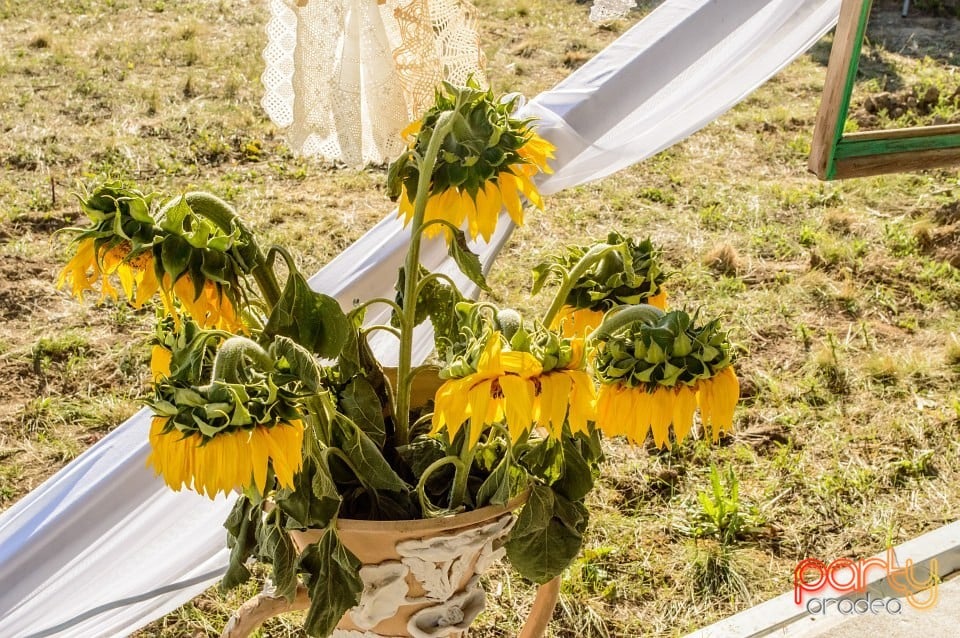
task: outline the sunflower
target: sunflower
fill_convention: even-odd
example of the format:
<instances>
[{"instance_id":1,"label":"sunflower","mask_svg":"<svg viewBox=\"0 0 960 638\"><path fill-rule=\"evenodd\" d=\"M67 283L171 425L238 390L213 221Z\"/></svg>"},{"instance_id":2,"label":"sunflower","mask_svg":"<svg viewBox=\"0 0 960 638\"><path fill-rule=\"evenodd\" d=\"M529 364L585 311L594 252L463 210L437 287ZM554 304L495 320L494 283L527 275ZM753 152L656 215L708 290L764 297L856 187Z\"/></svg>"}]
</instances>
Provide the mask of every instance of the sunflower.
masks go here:
<instances>
[{"instance_id":1,"label":"sunflower","mask_svg":"<svg viewBox=\"0 0 960 638\"><path fill-rule=\"evenodd\" d=\"M542 367L539 361L528 352L504 351L500 332L494 332L486 343L480 356L476 371L462 378L448 380L436 391L432 432L435 433L446 427L452 439L466 421L472 425L468 430L468 448L474 448L486 426L506 421L511 438L515 442L533 426L536 398L536 379L542 374Z\"/></svg>"},{"instance_id":2,"label":"sunflower","mask_svg":"<svg viewBox=\"0 0 960 638\"><path fill-rule=\"evenodd\" d=\"M121 291L134 307L139 308L159 290L160 286L156 271L156 262L152 251L148 249L133 254L130 242L122 241L107 245L97 246L94 237L88 237L80 240L77 245L77 251L60 273L57 284L60 289L69 283L72 295L81 300L84 292L88 290L94 290L94 283L100 282L102 302L108 296L115 300L119 298L119 294L110 279L113 275L119 279Z\"/></svg>"},{"instance_id":3,"label":"sunflower","mask_svg":"<svg viewBox=\"0 0 960 638\"><path fill-rule=\"evenodd\" d=\"M243 323L237 314L233 304L221 285L209 280L205 280L199 294L190 275L183 275L170 287L170 276L165 274L161 291L161 298L168 314L177 319L178 313L173 298L178 300L182 309L202 328L220 329L236 333L244 331Z\"/></svg>"},{"instance_id":4,"label":"sunflower","mask_svg":"<svg viewBox=\"0 0 960 638\"><path fill-rule=\"evenodd\" d=\"M459 228L466 222L468 235L475 240L479 236L490 242L501 211L505 207L515 225L521 226L524 220L521 195L543 211L543 200L533 181L533 177L539 172L552 173L546 160L553 157L554 146L531 131L528 142L515 152L525 161L507 166L479 185L473 194L466 187L452 185L445 190L431 194L427 202L424 220L425 224L433 220L444 220ZM399 214L403 216L405 225L410 223L414 216L413 200L404 184L399 199ZM436 236L442 229L440 224L432 224L425 229L424 234L430 237Z\"/></svg>"},{"instance_id":5,"label":"sunflower","mask_svg":"<svg viewBox=\"0 0 960 638\"><path fill-rule=\"evenodd\" d=\"M651 430L657 447L666 447L669 441L669 428L672 423L674 437L678 443L688 436L692 428L694 413L699 406L703 426L711 429L713 441L717 441L722 431L732 431L734 410L739 397L739 383L732 366L727 366L708 379L699 379L691 385L683 383L673 387L640 385L632 387L619 383L602 384L597 397L597 427L609 436L624 436L634 444L642 444Z\"/></svg>"},{"instance_id":6,"label":"sunflower","mask_svg":"<svg viewBox=\"0 0 960 638\"><path fill-rule=\"evenodd\" d=\"M151 360L150 365L153 382L158 383L164 378L170 376L170 367L172 359L172 352L168 349L160 345L153 345L151 353Z\"/></svg>"},{"instance_id":7,"label":"sunflower","mask_svg":"<svg viewBox=\"0 0 960 638\"><path fill-rule=\"evenodd\" d=\"M178 491L184 486L213 498L220 492L226 493L254 485L261 495L265 493L267 486L268 465L272 467L280 487L293 489L294 476L301 469L304 428L302 421L279 422L270 427L259 425L252 428L239 428L221 432L212 437L205 437L196 432L182 433L168 424L169 418L156 416L152 422L149 438L152 449L147 459L147 465L153 467L171 489Z\"/></svg>"},{"instance_id":8,"label":"sunflower","mask_svg":"<svg viewBox=\"0 0 960 638\"><path fill-rule=\"evenodd\" d=\"M547 161L554 157L555 147L533 131L528 120L514 119L515 101L498 101L490 91L480 89L476 82L468 80L466 86L456 87L447 83L437 94L435 105L402 132L409 139L409 149L391 164L388 176L388 191L391 199L398 202L398 211L408 225L413 219L420 173L425 167L420 158L427 157L430 140L439 134L444 135L440 150L432 167L423 223L442 220L458 228L464 226L472 238L482 237L489 242L503 208L517 225L523 224L522 196L542 210L544 202L532 179L540 172L552 173ZM442 230L450 241L453 234L442 224L430 224L423 232L428 236L434 236Z\"/></svg>"},{"instance_id":9,"label":"sunflower","mask_svg":"<svg viewBox=\"0 0 960 638\"><path fill-rule=\"evenodd\" d=\"M576 369L554 369L535 378L534 418L539 426L545 428L550 435L558 440L563 435L563 423L568 420L574 433L588 431L588 422L595 420L595 389L592 379L585 371Z\"/></svg>"}]
</instances>

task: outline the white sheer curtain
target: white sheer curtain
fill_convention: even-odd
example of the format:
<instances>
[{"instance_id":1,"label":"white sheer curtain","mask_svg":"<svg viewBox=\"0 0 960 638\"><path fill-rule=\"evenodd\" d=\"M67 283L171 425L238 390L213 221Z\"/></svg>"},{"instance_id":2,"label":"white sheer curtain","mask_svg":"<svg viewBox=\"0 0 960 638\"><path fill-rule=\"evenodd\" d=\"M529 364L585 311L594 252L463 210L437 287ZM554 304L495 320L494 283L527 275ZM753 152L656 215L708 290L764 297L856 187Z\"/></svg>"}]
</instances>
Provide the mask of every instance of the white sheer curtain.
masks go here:
<instances>
[{"instance_id":1,"label":"white sheer curtain","mask_svg":"<svg viewBox=\"0 0 960 638\"><path fill-rule=\"evenodd\" d=\"M209 500L188 492L172 493L145 468L149 414L140 412L0 516L0 637L63 636L73 638L125 635L185 603L217 580L226 566L225 533L221 526L231 505L228 499ZM650 156L706 125L807 49L834 24L841 0L669 0L553 90L545 92L525 106L524 114L543 117L541 132L559 146L555 173L540 184L547 193L599 178ZM312 286L334 295L348 308L355 299L390 295L407 237L392 213L311 279ZM512 230L505 218L491 244L475 246L488 267ZM438 244L424 250L424 264L456 274ZM421 360L431 351L431 337L426 329L418 335L417 356ZM394 344L383 340L374 344L377 354L389 362Z\"/></svg>"}]
</instances>

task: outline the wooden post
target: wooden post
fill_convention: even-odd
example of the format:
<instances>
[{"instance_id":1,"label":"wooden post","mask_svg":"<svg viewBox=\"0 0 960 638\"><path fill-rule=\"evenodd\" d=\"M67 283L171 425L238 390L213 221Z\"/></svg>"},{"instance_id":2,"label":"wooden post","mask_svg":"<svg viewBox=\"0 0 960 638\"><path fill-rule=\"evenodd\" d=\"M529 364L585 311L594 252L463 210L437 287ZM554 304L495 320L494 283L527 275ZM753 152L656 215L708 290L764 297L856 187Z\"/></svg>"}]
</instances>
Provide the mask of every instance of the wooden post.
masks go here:
<instances>
[{"instance_id":1,"label":"wooden post","mask_svg":"<svg viewBox=\"0 0 960 638\"><path fill-rule=\"evenodd\" d=\"M816 120L808 168L821 179L833 179L831 172L836 144L842 135L850 97L853 87L865 27L872 0L843 0L829 60L822 98Z\"/></svg>"}]
</instances>

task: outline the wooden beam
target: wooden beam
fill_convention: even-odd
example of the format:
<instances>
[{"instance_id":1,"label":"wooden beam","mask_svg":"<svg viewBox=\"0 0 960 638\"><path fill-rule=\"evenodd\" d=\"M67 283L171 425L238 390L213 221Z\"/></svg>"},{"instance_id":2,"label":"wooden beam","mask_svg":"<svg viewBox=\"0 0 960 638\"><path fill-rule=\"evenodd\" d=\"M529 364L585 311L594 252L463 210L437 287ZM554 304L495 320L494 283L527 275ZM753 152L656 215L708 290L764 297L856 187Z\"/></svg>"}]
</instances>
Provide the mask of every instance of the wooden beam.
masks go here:
<instances>
[{"instance_id":1,"label":"wooden beam","mask_svg":"<svg viewBox=\"0 0 960 638\"><path fill-rule=\"evenodd\" d=\"M822 180L833 179L831 171L836 143L842 136L850 98L856 74L865 26L871 5L871 0L843 0L829 60L823 95L816 120L808 168Z\"/></svg>"},{"instance_id":2,"label":"wooden beam","mask_svg":"<svg viewBox=\"0 0 960 638\"><path fill-rule=\"evenodd\" d=\"M862 177L887 173L910 172L929 168L948 167L960 164L960 147L955 148L937 149L910 152L892 153L838 159L835 163L834 179L843 179L855 177Z\"/></svg>"}]
</instances>

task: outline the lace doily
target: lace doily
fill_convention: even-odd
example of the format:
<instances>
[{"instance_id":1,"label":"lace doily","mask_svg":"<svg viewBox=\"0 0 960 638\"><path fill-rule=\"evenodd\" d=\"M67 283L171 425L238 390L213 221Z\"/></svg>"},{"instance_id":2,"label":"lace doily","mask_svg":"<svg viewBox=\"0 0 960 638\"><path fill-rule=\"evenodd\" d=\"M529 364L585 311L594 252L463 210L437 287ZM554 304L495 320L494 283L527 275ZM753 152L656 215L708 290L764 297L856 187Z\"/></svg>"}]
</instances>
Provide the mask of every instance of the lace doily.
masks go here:
<instances>
[{"instance_id":1,"label":"lace doily","mask_svg":"<svg viewBox=\"0 0 960 638\"><path fill-rule=\"evenodd\" d=\"M628 12L636 6L636 0L594 0L590 13L589 18L591 22L600 24L609 22L626 16Z\"/></svg>"},{"instance_id":2,"label":"lace doily","mask_svg":"<svg viewBox=\"0 0 960 638\"><path fill-rule=\"evenodd\" d=\"M466 0L387 0L383 5L374 0L269 0L270 19L267 25L268 43L263 55L267 65L262 77L265 92L262 104L270 119L286 131L288 143L295 152L341 161L351 166L388 161L405 147L398 133L432 103L434 90L443 79L461 83L471 74L482 83L484 61L476 28L476 9Z\"/></svg>"}]
</instances>

